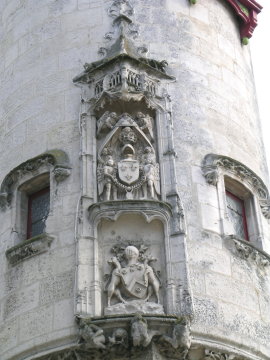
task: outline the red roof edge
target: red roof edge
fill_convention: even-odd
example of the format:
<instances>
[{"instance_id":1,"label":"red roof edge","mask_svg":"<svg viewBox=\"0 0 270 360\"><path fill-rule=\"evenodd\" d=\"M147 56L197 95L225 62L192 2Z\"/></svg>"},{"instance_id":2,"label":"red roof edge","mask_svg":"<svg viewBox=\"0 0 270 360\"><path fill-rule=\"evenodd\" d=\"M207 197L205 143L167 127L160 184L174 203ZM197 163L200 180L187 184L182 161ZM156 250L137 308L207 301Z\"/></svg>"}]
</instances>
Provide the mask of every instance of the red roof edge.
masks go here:
<instances>
[{"instance_id":1,"label":"red roof edge","mask_svg":"<svg viewBox=\"0 0 270 360\"><path fill-rule=\"evenodd\" d=\"M254 0L227 0L228 3L232 6L238 17L240 17L240 35L242 39L245 38L251 38L254 30L257 25L257 15L261 12L262 8L263 7ZM245 7L248 12L248 15L247 12L240 6L242 5Z\"/></svg>"}]
</instances>

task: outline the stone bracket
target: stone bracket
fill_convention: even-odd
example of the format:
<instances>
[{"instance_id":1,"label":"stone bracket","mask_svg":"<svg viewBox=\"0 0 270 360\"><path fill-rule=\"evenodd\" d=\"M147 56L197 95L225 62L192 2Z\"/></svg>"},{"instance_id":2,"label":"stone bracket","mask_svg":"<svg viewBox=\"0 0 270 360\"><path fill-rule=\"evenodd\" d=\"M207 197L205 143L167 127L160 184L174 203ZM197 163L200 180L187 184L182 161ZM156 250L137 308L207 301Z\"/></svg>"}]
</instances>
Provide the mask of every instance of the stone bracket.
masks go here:
<instances>
[{"instance_id":1,"label":"stone bracket","mask_svg":"<svg viewBox=\"0 0 270 360\"><path fill-rule=\"evenodd\" d=\"M266 267L270 266L270 256L262 250L259 249L249 242L246 241L238 238L235 235L225 236L225 240L229 241L231 240L233 241L236 252L240 257L248 261L252 262L261 269L263 269Z\"/></svg>"},{"instance_id":2,"label":"stone bracket","mask_svg":"<svg viewBox=\"0 0 270 360\"><path fill-rule=\"evenodd\" d=\"M44 233L36 236L24 241L21 243L11 248L9 248L6 252L6 256L8 260L11 265L15 265L21 261L28 258L33 256L44 252L47 251L50 246L51 242L53 241L53 237L50 236L46 233Z\"/></svg>"}]
</instances>

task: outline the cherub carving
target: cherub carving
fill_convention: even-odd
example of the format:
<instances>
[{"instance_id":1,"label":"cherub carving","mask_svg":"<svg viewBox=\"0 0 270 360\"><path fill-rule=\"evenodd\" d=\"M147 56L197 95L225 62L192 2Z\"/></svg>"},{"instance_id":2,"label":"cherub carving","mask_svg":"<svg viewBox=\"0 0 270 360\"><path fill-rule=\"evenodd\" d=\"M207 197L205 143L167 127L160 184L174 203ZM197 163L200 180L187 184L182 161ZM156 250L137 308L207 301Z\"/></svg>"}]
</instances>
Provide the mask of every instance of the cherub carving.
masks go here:
<instances>
[{"instance_id":1,"label":"cherub carving","mask_svg":"<svg viewBox=\"0 0 270 360\"><path fill-rule=\"evenodd\" d=\"M159 165L155 160L155 154L153 149L150 146L145 148L144 153L142 156L142 163L144 174L146 178L146 180L142 187L143 197L143 198L147 198L148 196L148 189L150 194L150 198L155 198L155 194L161 195L160 194L160 184Z\"/></svg>"},{"instance_id":2,"label":"cherub carving","mask_svg":"<svg viewBox=\"0 0 270 360\"><path fill-rule=\"evenodd\" d=\"M97 123L97 137L100 137L100 133L104 132L105 131L113 129L118 119L117 113L113 112L106 111L98 120Z\"/></svg>"},{"instance_id":3,"label":"cherub carving","mask_svg":"<svg viewBox=\"0 0 270 360\"><path fill-rule=\"evenodd\" d=\"M148 325L146 319L144 319L141 315L136 315L133 320L132 318L131 325L131 335L133 343L133 346L141 346L146 347L151 343L152 339L154 336L159 334L159 332L154 330L148 330Z\"/></svg>"},{"instance_id":4,"label":"cherub carving","mask_svg":"<svg viewBox=\"0 0 270 360\"><path fill-rule=\"evenodd\" d=\"M112 272L110 281L107 288L108 296L108 306L111 306L111 300L112 296L117 297L120 302L125 303L128 301L123 298L123 294L130 300L138 299L144 302L149 300L153 293L155 294L158 304L159 302L159 291L160 285L152 267L148 263L155 260L152 256L145 257L144 262L139 261L139 250L134 246L127 246L124 251L126 262L126 266L122 267L120 263L116 257L113 257L109 262L114 268Z\"/></svg>"},{"instance_id":5,"label":"cherub carving","mask_svg":"<svg viewBox=\"0 0 270 360\"><path fill-rule=\"evenodd\" d=\"M153 119L148 115L143 114L142 112L138 112L136 116L136 121L140 128L145 134L149 136L150 140L153 141L154 139L153 129L153 125L152 123Z\"/></svg>"},{"instance_id":6,"label":"cherub carving","mask_svg":"<svg viewBox=\"0 0 270 360\"><path fill-rule=\"evenodd\" d=\"M105 344L104 346L105 341L105 337L103 333L103 330L89 321L80 319L80 328L79 333L81 338L80 339L80 343L84 343L86 347L86 348L90 348L105 349Z\"/></svg>"}]
</instances>

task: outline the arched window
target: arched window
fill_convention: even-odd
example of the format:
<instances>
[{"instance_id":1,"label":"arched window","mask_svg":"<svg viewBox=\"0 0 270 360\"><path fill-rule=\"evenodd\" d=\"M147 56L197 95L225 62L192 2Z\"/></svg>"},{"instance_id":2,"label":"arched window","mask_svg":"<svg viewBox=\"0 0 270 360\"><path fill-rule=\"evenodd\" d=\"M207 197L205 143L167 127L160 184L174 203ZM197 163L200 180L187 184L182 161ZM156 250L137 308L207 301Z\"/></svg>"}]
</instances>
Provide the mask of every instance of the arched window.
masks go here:
<instances>
[{"instance_id":1,"label":"arched window","mask_svg":"<svg viewBox=\"0 0 270 360\"><path fill-rule=\"evenodd\" d=\"M264 240L263 231L263 226L264 218L270 219L270 203L268 190L261 179L251 170L241 163L228 157L212 154L207 154L203 160L202 169L204 175L208 183L217 187L218 198L222 231L225 236L232 236L241 240L245 240L262 249Z\"/></svg>"}]
</instances>

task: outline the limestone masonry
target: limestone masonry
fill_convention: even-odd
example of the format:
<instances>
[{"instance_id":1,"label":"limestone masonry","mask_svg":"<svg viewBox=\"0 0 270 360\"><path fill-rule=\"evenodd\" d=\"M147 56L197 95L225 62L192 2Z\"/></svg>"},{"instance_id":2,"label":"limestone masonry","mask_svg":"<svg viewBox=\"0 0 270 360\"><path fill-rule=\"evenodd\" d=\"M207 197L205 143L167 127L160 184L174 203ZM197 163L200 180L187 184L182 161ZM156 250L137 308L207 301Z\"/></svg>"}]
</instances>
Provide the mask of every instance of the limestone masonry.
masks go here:
<instances>
[{"instance_id":1,"label":"limestone masonry","mask_svg":"<svg viewBox=\"0 0 270 360\"><path fill-rule=\"evenodd\" d=\"M269 185L254 84L249 42L262 7L253 0L0 0L0 160L0 360L122 360L126 359L143 360L270 360L270 206Z\"/></svg>"}]
</instances>

